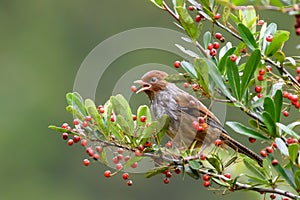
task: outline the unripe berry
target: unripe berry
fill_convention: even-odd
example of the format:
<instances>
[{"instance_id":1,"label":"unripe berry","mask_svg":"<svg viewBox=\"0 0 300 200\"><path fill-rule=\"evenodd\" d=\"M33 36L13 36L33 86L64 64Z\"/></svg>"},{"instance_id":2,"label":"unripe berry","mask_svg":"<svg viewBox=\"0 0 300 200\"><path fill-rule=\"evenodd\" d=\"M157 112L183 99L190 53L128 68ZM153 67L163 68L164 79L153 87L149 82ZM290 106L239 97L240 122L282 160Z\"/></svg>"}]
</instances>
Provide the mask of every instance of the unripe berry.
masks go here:
<instances>
[{"instance_id":1,"label":"unripe berry","mask_svg":"<svg viewBox=\"0 0 300 200\"><path fill-rule=\"evenodd\" d=\"M179 61L175 61L174 63L174 67L177 68L179 68L181 64L181 62Z\"/></svg>"},{"instance_id":2,"label":"unripe berry","mask_svg":"<svg viewBox=\"0 0 300 200\"><path fill-rule=\"evenodd\" d=\"M111 176L111 171L110 170L106 170L104 173L104 175L107 179L108 178Z\"/></svg>"}]
</instances>

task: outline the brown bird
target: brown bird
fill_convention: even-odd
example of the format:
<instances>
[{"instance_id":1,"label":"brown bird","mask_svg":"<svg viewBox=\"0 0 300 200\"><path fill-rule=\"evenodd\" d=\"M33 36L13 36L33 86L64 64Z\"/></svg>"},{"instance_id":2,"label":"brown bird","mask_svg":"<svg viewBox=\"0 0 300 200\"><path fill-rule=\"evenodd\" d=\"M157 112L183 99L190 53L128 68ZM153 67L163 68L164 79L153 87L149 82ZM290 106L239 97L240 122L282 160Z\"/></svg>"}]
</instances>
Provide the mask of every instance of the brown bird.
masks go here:
<instances>
[{"instance_id":1,"label":"brown bird","mask_svg":"<svg viewBox=\"0 0 300 200\"><path fill-rule=\"evenodd\" d=\"M155 70L147 72L141 79L134 82L143 86L136 92L138 93L143 91L147 94L151 102L150 110L155 118L159 118L164 114L168 115L170 119L170 123L168 128L167 133L172 139L173 143L179 148L201 147L201 151L212 144L214 144L217 139L221 141L236 151L245 155L257 161L259 165L262 165L262 158L251 150L229 136L220 122L212 112L195 97L180 89L174 84L166 81L165 78L168 74L162 71Z\"/></svg>"}]
</instances>

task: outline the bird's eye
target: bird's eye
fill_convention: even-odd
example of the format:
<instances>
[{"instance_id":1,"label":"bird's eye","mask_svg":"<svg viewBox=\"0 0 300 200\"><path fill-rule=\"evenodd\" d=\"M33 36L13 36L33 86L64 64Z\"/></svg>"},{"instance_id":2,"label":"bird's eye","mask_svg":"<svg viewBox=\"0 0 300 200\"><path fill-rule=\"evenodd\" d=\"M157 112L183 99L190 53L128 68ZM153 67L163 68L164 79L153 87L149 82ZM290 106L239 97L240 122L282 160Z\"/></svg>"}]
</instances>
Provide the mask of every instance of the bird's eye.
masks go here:
<instances>
[{"instance_id":1,"label":"bird's eye","mask_svg":"<svg viewBox=\"0 0 300 200\"><path fill-rule=\"evenodd\" d=\"M150 81L151 83L155 83L157 80L157 78L156 77L152 77Z\"/></svg>"}]
</instances>

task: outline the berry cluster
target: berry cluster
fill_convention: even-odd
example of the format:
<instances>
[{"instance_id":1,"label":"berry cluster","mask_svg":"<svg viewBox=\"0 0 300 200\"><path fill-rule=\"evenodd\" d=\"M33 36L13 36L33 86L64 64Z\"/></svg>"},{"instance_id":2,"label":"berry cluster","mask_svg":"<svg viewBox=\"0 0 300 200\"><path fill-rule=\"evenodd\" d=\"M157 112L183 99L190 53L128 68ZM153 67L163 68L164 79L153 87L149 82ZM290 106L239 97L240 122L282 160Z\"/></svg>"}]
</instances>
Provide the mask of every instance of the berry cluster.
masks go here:
<instances>
[{"instance_id":1,"label":"berry cluster","mask_svg":"<svg viewBox=\"0 0 300 200\"><path fill-rule=\"evenodd\" d=\"M298 109L300 108L300 104L298 95L290 93L286 91L284 91L283 94L283 98L285 98L289 100L292 106L293 104L295 108ZM289 113L286 109L284 112L283 110L283 115L286 117L290 116L289 115Z\"/></svg>"},{"instance_id":2,"label":"berry cluster","mask_svg":"<svg viewBox=\"0 0 300 200\"><path fill-rule=\"evenodd\" d=\"M220 47L220 46L219 42L212 42L214 43L210 43L207 45L207 49L208 49L211 56L213 57L217 55L217 51ZM221 33L216 33L215 36L215 38L219 40L220 42L224 42L225 40L222 35Z\"/></svg>"},{"instance_id":3,"label":"berry cluster","mask_svg":"<svg viewBox=\"0 0 300 200\"><path fill-rule=\"evenodd\" d=\"M206 129L207 125L205 122L205 118L200 116L200 117L197 118L197 121L193 121L192 124L193 128L197 130L198 131L202 132Z\"/></svg>"},{"instance_id":4,"label":"berry cluster","mask_svg":"<svg viewBox=\"0 0 300 200\"><path fill-rule=\"evenodd\" d=\"M165 175L165 176L163 180L163 181L165 184L169 184L170 180L171 176L172 178L172 173L169 169L164 171L161 173ZM180 174L181 172L181 168L178 167L174 169L175 174Z\"/></svg>"}]
</instances>

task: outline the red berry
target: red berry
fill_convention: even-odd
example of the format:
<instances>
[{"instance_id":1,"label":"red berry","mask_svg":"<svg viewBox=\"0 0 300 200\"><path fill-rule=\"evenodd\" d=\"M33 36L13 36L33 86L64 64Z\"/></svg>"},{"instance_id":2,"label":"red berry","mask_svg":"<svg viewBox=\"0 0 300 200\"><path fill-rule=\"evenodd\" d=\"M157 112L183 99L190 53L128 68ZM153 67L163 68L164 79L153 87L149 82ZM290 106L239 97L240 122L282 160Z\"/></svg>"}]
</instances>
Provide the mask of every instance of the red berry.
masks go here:
<instances>
[{"instance_id":1,"label":"red berry","mask_svg":"<svg viewBox=\"0 0 300 200\"><path fill-rule=\"evenodd\" d=\"M135 150L135 155L139 157L140 155L141 157L141 153L140 150Z\"/></svg>"},{"instance_id":2,"label":"red berry","mask_svg":"<svg viewBox=\"0 0 300 200\"><path fill-rule=\"evenodd\" d=\"M297 74L300 74L300 67L297 67L296 70Z\"/></svg>"},{"instance_id":3,"label":"red berry","mask_svg":"<svg viewBox=\"0 0 300 200\"><path fill-rule=\"evenodd\" d=\"M181 173L181 169L180 168L176 168L175 171L176 174L180 174Z\"/></svg>"},{"instance_id":4,"label":"red berry","mask_svg":"<svg viewBox=\"0 0 300 200\"><path fill-rule=\"evenodd\" d=\"M294 102L294 101L298 101L298 96L296 95L291 95L291 97L289 99Z\"/></svg>"},{"instance_id":5,"label":"red berry","mask_svg":"<svg viewBox=\"0 0 300 200\"><path fill-rule=\"evenodd\" d=\"M210 50L210 55L212 56L216 56L217 55L217 51L215 49L211 49L213 50Z\"/></svg>"},{"instance_id":6,"label":"red berry","mask_svg":"<svg viewBox=\"0 0 300 200\"><path fill-rule=\"evenodd\" d=\"M268 72L272 71L272 68L269 64L268 66L267 64L266 69Z\"/></svg>"},{"instance_id":7,"label":"red berry","mask_svg":"<svg viewBox=\"0 0 300 200\"><path fill-rule=\"evenodd\" d=\"M229 179L231 178L231 174L229 173L227 173L223 175L225 176L225 177Z\"/></svg>"},{"instance_id":8,"label":"red berry","mask_svg":"<svg viewBox=\"0 0 300 200\"><path fill-rule=\"evenodd\" d=\"M264 79L265 78L261 75L258 75L257 79L259 80L257 81L263 81Z\"/></svg>"},{"instance_id":9,"label":"red berry","mask_svg":"<svg viewBox=\"0 0 300 200\"><path fill-rule=\"evenodd\" d=\"M63 140L67 140L68 138L68 133L63 133L62 136Z\"/></svg>"},{"instance_id":10,"label":"red berry","mask_svg":"<svg viewBox=\"0 0 300 200\"><path fill-rule=\"evenodd\" d=\"M87 145L88 143L89 142L85 139L82 139L81 142L81 146L83 146L83 147Z\"/></svg>"},{"instance_id":11,"label":"red berry","mask_svg":"<svg viewBox=\"0 0 300 200\"><path fill-rule=\"evenodd\" d=\"M79 124L79 120L78 119L74 119L73 122L74 125L78 125Z\"/></svg>"},{"instance_id":12,"label":"red berry","mask_svg":"<svg viewBox=\"0 0 300 200\"><path fill-rule=\"evenodd\" d=\"M197 118L199 123L201 123L201 124L205 122L205 118L203 117L199 117Z\"/></svg>"},{"instance_id":13,"label":"red berry","mask_svg":"<svg viewBox=\"0 0 300 200\"><path fill-rule=\"evenodd\" d=\"M137 118L137 116L136 115L132 115L132 119L135 121Z\"/></svg>"},{"instance_id":14,"label":"red berry","mask_svg":"<svg viewBox=\"0 0 300 200\"><path fill-rule=\"evenodd\" d=\"M119 164L116 164L116 170L119 171L123 168L122 164L121 163L117 163Z\"/></svg>"},{"instance_id":15,"label":"red berry","mask_svg":"<svg viewBox=\"0 0 300 200\"><path fill-rule=\"evenodd\" d=\"M138 165L138 163L136 162L132 164L131 167L132 168L136 168Z\"/></svg>"},{"instance_id":16,"label":"red berry","mask_svg":"<svg viewBox=\"0 0 300 200\"><path fill-rule=\"evenodd\" d=\"M269 147L266 147L266 151L269 153L272 153L273 151L272 147L271 146L267 146Z\"/></svg>"},{"instance_id":17,"label":"red berry","mask_svg":"<svg viewBox=\"0 0 300 200\"><path fill-rule=\"evenodd\" d=\"M169 179L167 178L165 178L164 181L165 184L168 184L169 183Z\"/></svg>"},{"instance_id":18,"label":"red berry","mask_svg":"<svg viewBox=\"0 0 300 200\"><path fill-rule=\"evenodd\" d=\"M221 33L216 33L215 36L217 39L221 39L223 37Z\"/></svg>"},{"instance_id":19,"label":"red berry","mask_svg":"<svg viewBox=\"0 0 300 200\"><path fill-rule=\"evenodd\" d=\"M99 154L95 154L92 156L94 160L99 160L100 159L100 155Z\"/></svg>"},{"instance_id":20,"label":"red berry","mask_svg":"<svg viewBox=\"0 0 300 200\"><path fill-rule=\"evenodd\" d=\"M78 143L80 140L80 136L76 135L74 135L73 139L74 143Z\"/></svg>"},{"instance_id":21,"label":"red berry","mask_svg":"<svg viewBox=\"0 0 300 200\"><path fill-rule=\"evenodd\" d=\"M200 16L202 15L197 15L195 18L195 22L200 22L202 17Z\"/></svg>"},{"instance_id":22,"label":"red berry","mask_svg":"<svg viewBox=\"0 0 300 200\"><path fill-rule=\"evenodd\" d=\"M289 94L287 91L284 91L283 94L283 98L288 98Z\"/></svg>"},{"instance_id":23,"label":"red berry","mask_svg":"<svg viewBox=\"0 0 300 200\"><path fill-rule=\"evenodd\" d=\"M91 121L92 119L92 117L90 116L86 116L85 120L87 121Z\"/></svg>"},{"instance_id":24,"label":"red berry","mask_svg":"<svg viewBox=\"0 0 300 200\"><path fill-rule=\"evenodd\" d=\"M260 153L262 157L266 157L267 156L267 152L263 150L260 152Z\"/></svg>"},{"instance_id":25,"label":"red berry","mask_svg":"<svg viewBox=\"0 0 300 200\"><path fill-rule=\"evenodd\" d=\"M103 107L102 106L100 109L99 107L99 111L102 115L105 111Z\"/></svg>"},{"instance_id":26,"label":"red berry","mask_svg":"<svg viewBox=\"0 0 300 200\"><path fill-rule=\"evenodd\" d=\"M256 86L255 89L256 92L259 93L262 91L262 87L260 86Z\"/></svg>"},{"instance_id":27,"label":"red berry","mask_svg":"<svg viewBox=\"0 0 300 200\"><path fill-rule=\"evenodd\" d=\"M175 61L174 63L174 67L177 68L179 68L181 64L181 62L179 61Z\"/></svg>"},{"instance_id":28,"label":"red berry","mask_svg":"<svg viewBox=\"0 0 300 200\"><path fill-rule=\"evenodd\" d=\"M288 111L284 111L283 114L286 118L287 117L289 116L289 112Z\"/></svg>"},{"instance_id":29,"label":"red berry","mask_svg":"<svg viewBox=\"0 0 300 200\"><path fill-rule=\"evenodd\" d=\"M264 24L264 20L259 20L257 23L257 25L262 26Z\"/></svg>"},{"instance_id":30,"label":"red berry","mask_svg":"<svg viewBox=\"0 0 300 200\"><path fill-rule=\"evenodd\" d=\"M225 38L223 37L222 37L219 39L221 43L224 43L225 42Z\"/></svg>"},{"instance_id":31,"label":"red berry","mask_svg":"<svg viewBox=\"0 0 300 200\"><path fill-rule=\"evenodd\" d=\"M268 42L272 42L273 38L273 35L268 35L266 38L267 43Z\"/></svg>"},{"instance_id":32,"label":"red berry","mask_svg":"<svg viewBox=\"0 0 300 200\"><path fill-rule=\"evenodd\" d=\"M135 93L136 91L137 93L137 89L136 86L131 86L131 91Z\"/></svg>"},{"instance_id":33,"label":"red berry","mask_svg":"<svg viewBox=\"0 0 300 200\"><path fill-rule=\"evenodd\" d=\"M262 98L263 96L264 95L260 93L258 94L257 95L258 98Z\"/></svg>"},{"instance_id":34,"label":"red berry","mask_svg":"<svg viewBox=\"0 0 300 200\"><path fill-rule=\"evenodd\" d=\"M255 143L256 141L256 139L251 137L248 138L248 139L250 143Z\"/></svg>"},{"instance_id":35,"label":"red berry","mask_svg":"<svg viewBox=\"0 0 300 200\"><path fill-rule=\"evenodd\" d=\"M123 173L122 177L125 181L126 180L129 178L129 174L127 173Z\"/></svg>"},{"instance_id":36,"label":"red berry","mask_svg":"<svg viewBox=\"0 0 300 200\"><path fill-rule=\"evenodd\" d=\"M218 42L214 42L213 44L213 48L216 49L220 48L220 44Z\"/></svg>"},{"instance_id":37,"label":"red berry","mask_svg":"<svg viewBox=\"0 0 300 200\"><path fill-rule=\"evenodd\" d=\"M128 186L132 186L133 183L132 180L128 180L127 183Z\"/></svg>"},{"instance_id":38,"label":"red berry","mask_svg":"<svg viewBox=\"0 0 300 200\"><path fill-rule=\"evenodd\" d=\"M192 125L193 127L193 128L197 129L199 126L199 122L197 121L193 121Z\"/></svg>"},{"instance_id":39,"label":"red berry","mask_svg":"<svg viewBox=\"0 0 300 200\"><path fill-rule=\"evenodd\" d=\"M144 146L140 144L138 147L139 150L142 151L144 150Z\"/></svg>"},{"instance_id":40,"label":"red berry","mask_svg":"<svg viewBox=\"0 0 300 200\"><path fill-rule=\"evenodd\" d=\"M169 170L166 174L167 179L168 178L171 178L172 176L172 174Z\"/></svg>"},{"instance_id":41,"label":"red berry","mask_svg":"<svg viewBox=\"0 0 300 200\"><path fill-rule=\"evenodd\" d=\"M274 166L278 164L278 160L274 159L273 161L272 159L272 165Z\"/></svg>"},{"instance_id":42,"label":"red berry","mask_svg":"<svg viewBox=\"0 0 300 200\"><path fill-rule=\"evenodd\" d=\"M111 175L112 174L110 170L106 170L104 173L104 176L107 178L109 178Z\"/></svg>"},{"instance_id":43,"label":"red berry","mask_svg":"<svg viewBox=\"0 0 300 200\"><path fill-rule=\"evenodd\" d=\"M65 129L69 126L67 123L63 123L61 127Z\"/></svg>"},{"instance_id":44,"label":"red berry","mask_svg":"<svg viewBox=\"0 0 300 200\"><path fill-rule=\"evenodd\" d=\"M151 141L147 141L144 145L146 147L151 147L152 146L152 142Z\"/></svg>"},{"instance_id":45,"label":"red berry","mask_svg":"<svg viewBox=\"0 0 300 200\"><path fill-rule=\"evenodd\" d=\"M169 148L172 147L172 141L168 141L165 146L167 147L165 148Z\"/></svg>"},{"instance_id":46,"label":"red berry","mask_svg":"<svg viewBox=\"0 0 300 200\"><path fill-rule=\"evenodd\" d=\"M220 146L222 143L223 142L219 139L217 139L216 138L215 143L216 146Z\"/></svg>"},{"instance_id":47,"label":"red berry","mask_svg":"<svg viewBox=\"0 0 300 200\"><path fill-rule=\"evenodd\" d=\"M120 162L123 158L123 155L122 154L118 154L117 157Z\"/></svg>"},{"instance_id":48,"label":"red berry","mask_svg":"<svg viewBox=\"0 0 300 200\"><path fill-rule=\"evenodd\" d=\"M275 199L276 197L276 195L275 194L271 194L270 197L271 199Z\"/></svg>"},{"instance_id":49,"label":"red berry","mask_svg":"<svg viewBox=\"0 0 300 200\"><path fill-rule=\"evenodd\" d=\"M88 126L88 122L86 121L83 122L83 127L87 127Z\"/></svg>"},{"instance_id":50,"label":"red berry","mask_svg":"<svg viewBox=\"0 0 300 200\"><path fill-rule=\"evenodd\" d=\"M94 151L91 147L90 147L86 149L87 154L92 157L93 157L95 152Z\"/></svg>"},{"instance_id":51,"label":"red berry","mask_svg":"<svg viewBox=\"0 0 300 200\"><path fill-rule=\"evenodd\" d=\"M195 10L194 9L194 6L190 6L187 8L191 11Z\"/></svg>"},{"instance_id":52,"label":"red berry","mask_svg":"<svg viewBox=\"0 0 300 200\"><path fill-rule=\"evenodd\" d=\"M216 20L220 19L221 15L218 13L216 13L214 17L215 20L216 18Z\"/></svg>"},{"instance_id":53,"label":"red berry","mask_svg":"<svg viewBox=\"0 0 300 200\"><path fill-rule=\"evenodd\" d=\"M117 156L115 156L112 158L112 162L115 164L118 164L119 162L119 160Z\"/></svg>"},{"instance_id":54,"label":"red berry","mask_svg":"<svg viewBox=\"0 0 300 200\"><path fill-rule=\"evenodd\" d=\"M197 131L201 132L205 130L203 126L198 126L197 129Z\"/></svg>"},{"instance_id":55,"label":"red berry","mask_svg":"<svg viewBox=\"0 0 300 200\"><path fill-rule=\"evenodd\" d=\"M129 156L125 156L124 159L125 163L126 162L129 160L130 160L131 157Z\"/></svg>"},{"instance_id":56,"label":"red berry","mask_svg":"<svg viewBox=\"0 0 300 200\"><path fill-rule=\"evenodd\" d=\"M69 139L68 141L68 145L71 146L75 143L74 142L73 139Z\"/></svg>"},{"instance_id":57,"label":"red berry","mask_svg":"<svg viewBox=\"0 0 300 200\"><path fill-rule=\"evenodd\" d=\"M200 154L200 160L206 160L206 155L204 154Z\"/></svg>"},{"instance_id":58,"label":"red berry","mask_svg":"<svg viewBox=\"0 0 300 200\"><path fill-rule=\"evenodd\" d=\"M209 181L210 179L210 175L206 174L203 175L203 180L205 181Z\"/></svg>"},{"instance_id":59,"label":"red berry","mask_svg":"<svg viewBox=\"0 0 300 200\"><path fill-rule=\"evenodd\" d=\"M146 120L146 116L141 116L140 119L141 122L145 122Z\"/></svg>"},{"instance_id":60,"label":"red berry","mask_svg":"<svg viewBox=\"0 0 300 200\"><path fill-rule=\"evenodd\" d=\"M185 82L183 86L185 87L183 88L188 88L190 84L186 82Z\"/></svg>"},{"instance_id":61,"label":"red berry","mask_svg":"<svg viewBox=\"0 0 300 200\"><path fill-rule=\"evenodd\" d=\"M87 166L91 163L90 162L88 159L84 159L83 162L84 165Z\"/></svg>"},{"instance_id":62,"label":"red berry","mask_svg":"<svg viewBox=\"0 0 300 200\"><path fill-rule=\"evenodd\" d=\"M275 142L272 144L273 148L277 149L275 148L277 148L277 144Z\"/></svg>"},{"instance_id":63,"label":"red berry","mask_svg":"<svg viewBox=\"0 0 300 200\"><path fill-rule=\"evenodd\" d=\"M264 75L265 74L265 70L261 68L259 71L259 75Z\"/></svg>"},{"instance_id":64,"label":"red berry","mask_svg":"<svg viewBox=\"0 0 300 200\"><path fill-rule=\"evenodd\" d=\"M209 182L211 181L204 181L203 185L205 186L203 187L209 187L211 183Z\"/></svg>"},{"instance_id":65,"label":"red berry","mask_svg":"<svg viewBox=\"0 0 300 200\"><path fill-rule=\"evenodd\" d=\"M234 54L233 53L230 57L230 59L233 63L234 62L237 60L237 56Z\"/></svg>"},{"instance_id":66,"label":"red berry","mask_svg":"<svg viewBox=\"0 0 300 200\"><path fill-rule=\"evenodd\" d=\"M112 122L115 122L115 119L113 115L110 117L110 121Z\"/></svg>"},{"instance_id":67,"label":"red berry","mask_svg":"<svg viewBox=\"0 0 300 200\"><path fill-rule=\"evenodd\" d=\"M118 148L117 152L120 154L122 154L124 152L123 148Z\"/></svg>"},{"instance_id":68,"label":"red berry","mask_svg":"<svg viewBox=\"0 0 300 200\"><path fill-rule=\"evenodd\" d=\"M207 47L208 50L212 50L213 48L213 44L209 43Z\"/></svg>"}]
</instances>

